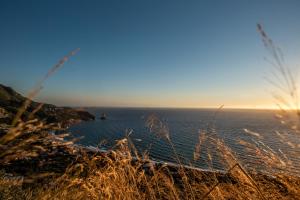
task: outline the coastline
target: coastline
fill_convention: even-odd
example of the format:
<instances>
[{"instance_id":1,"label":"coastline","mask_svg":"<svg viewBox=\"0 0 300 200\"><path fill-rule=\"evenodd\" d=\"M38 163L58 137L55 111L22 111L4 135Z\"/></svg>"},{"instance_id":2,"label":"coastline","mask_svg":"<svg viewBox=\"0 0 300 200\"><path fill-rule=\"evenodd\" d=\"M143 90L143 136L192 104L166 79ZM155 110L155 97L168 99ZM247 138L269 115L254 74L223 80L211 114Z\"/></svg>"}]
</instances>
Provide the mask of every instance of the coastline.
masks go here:
<instances>
[{"instance_id":1,"label":"coastline","mask_svg":"<svg viewBox=\"0 0 300 200\"><path fill-rule=\"evenodd\" d=\"M47 154L40 154L38 158L34 157L20 160L16 160L8 165L1 165L0 179L5 179L7 184L11 183L16 187L21 187L24 189L31 189L36 186L42 184L45 186L50 185L52 181L68 173L69 166L84 165L84 166L91 160L98 159L99 170L101 170L101 166L105 165L106 160L108 157L114 161L114 151L108 152L103 152L71 143L67 141L64 141L62 136L53 135L46 139L50 141ZM256 191L252 188L244 188L245 186L237 177L238 170L231 173L227 173L224 171L214 171L191 167L189 166L183 166L186 174L193 179L203 187L202 194L205 190L203 188L215 186L217 180L219 182L219 186L228 191L228 198L234 198L229 190L244 190L256 198L260 198ZM290 176L292 175L277 174L271 175L260 173L250 173L251 177L255 180L259 187L263 189L265 197L270 198L281 198L285 199L294 198L300 198L297 193L293 193L290 191L290 187L297 188L300 183L300 177ZM144 161L140 159L132 158L130 162L133 166L140 165L139 170L144 171L149 177L154 176L153 172L159 170L173 177L174 183L177 187L181 187L182 182L180 174L180 170L182 166L172 163L157 162L148 159ZM52 149L52 145L56 145L56 150ZM275 195L274 193L275 189L279 191ZM246 179L244 184L249 184Z\"/></svg>"}]
</instances>

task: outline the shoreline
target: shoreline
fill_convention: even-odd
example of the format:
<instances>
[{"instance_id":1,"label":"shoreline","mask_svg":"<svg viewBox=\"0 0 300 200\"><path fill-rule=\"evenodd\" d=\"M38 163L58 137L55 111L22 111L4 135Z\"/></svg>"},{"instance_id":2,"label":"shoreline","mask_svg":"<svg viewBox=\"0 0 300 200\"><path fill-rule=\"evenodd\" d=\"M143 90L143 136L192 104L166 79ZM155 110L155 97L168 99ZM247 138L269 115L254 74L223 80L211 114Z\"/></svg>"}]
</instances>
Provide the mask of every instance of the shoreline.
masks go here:
<instances>
[{"instance_id":1,"label":"shoreline","mask_svg":"<svg viewBox=\"0 0 300 200\"><path fill-rule=\"evenodd\" d=\"M93 148L75 144L69 141L65 140L59 135L46 133L46 143L43 148L47 148L47 154L40 152L38 157L34 157L27 159L16 160L8 165L1 165L2 180L5 180L7 184L15 184L15 187L20 187L30 189L42 183L44 188L54 180L66 174L70 166L85 165L92 160L96 159L99 166L99 170L101 170L101 166L105 165L107 158L114 160L115 152L111 151L103 151L97 148ZM204 188L211 187L218 182L219 186L225 189L234 188L240 190L245 187L240 182L239 175L238 178L235 170L230 173L226 173L225 171L209 170L183 165L184 173L193 180L194 180ZM297 187L300 182L300 177L296 177L291 175L279 174L270 175L261 173L248 173L264 191L264 195L268 197L274 197L272 192L274 188L279 191L276 195L279 198L287 197L300 198L296 193L291 193L288 187ZM178 188L182 187L181 166L174 163L166 162L158 162L150 159L144 160L140 160L132 157L130 161L132 166L141 166L138 170L145 172L147 177L152 177L157 171L161 171L167 175L172 177L174 183ZM259 198L254 190L249 188L246 190ZM249 180L242 180L246 183L249 184ZM127 155L118 155L125 158Z\"/></svg>"}]
</instances>

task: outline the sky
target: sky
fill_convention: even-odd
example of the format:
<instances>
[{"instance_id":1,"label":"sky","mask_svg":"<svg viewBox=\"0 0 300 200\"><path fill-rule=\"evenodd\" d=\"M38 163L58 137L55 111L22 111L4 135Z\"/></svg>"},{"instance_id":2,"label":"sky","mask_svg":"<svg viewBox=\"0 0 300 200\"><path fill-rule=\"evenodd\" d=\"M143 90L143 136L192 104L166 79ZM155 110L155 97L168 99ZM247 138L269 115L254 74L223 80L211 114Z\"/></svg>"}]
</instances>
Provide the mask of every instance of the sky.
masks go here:
<instances>
[{"instance_id":1,"label":"sky","mask_svg":"<svg viewBox=\"0 0 300 200\"><path fill-rule=\"evenodd\" d=\"M187 0L118 0L56 0L30 1L0 0L0 83L7 85L26 95L49 69L72 50L80 48L79 52L70 58L61 69L47 79L42 90L35 100L66 106L153 107L193 107L202 108L223 106L229 108L270 108L275 105L271 94L273 89L264 77L269 76L272 67L263 59L269 55L262 43L256 28L256 23L261 23L266 31L283 51L288 64L296 74L300 63L300 1L296 0L206 0L199 1Z\"/></svg>"}]
</instances>

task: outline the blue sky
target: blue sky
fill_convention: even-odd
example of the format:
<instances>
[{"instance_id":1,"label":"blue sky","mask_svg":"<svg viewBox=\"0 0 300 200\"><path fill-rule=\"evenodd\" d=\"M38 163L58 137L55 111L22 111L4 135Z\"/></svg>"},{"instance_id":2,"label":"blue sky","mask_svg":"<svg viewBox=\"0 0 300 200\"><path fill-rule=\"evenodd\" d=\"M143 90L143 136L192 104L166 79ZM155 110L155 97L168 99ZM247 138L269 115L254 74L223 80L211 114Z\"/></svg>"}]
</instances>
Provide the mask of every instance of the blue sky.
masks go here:
<instances>
[{"instance_id":1,"label":"blue sky","mask_svg":"<svg viewBox=\"0 0 300 200\"><path fill-rule=\"evenodd\" d=\"M256 23L262 23L269 34L283 50L290 65L297 71L300 49L300 1L284 0L249 1L243 0L213 1L141 0L131 1L101 0L77 1L58 0L28 1L0 0L0 24L1 28L0 39L0 77L1 83L14 87L23 94L27 93L42 76L61 58L73 49L80 48L79 52L61 69L45 83L45 87L36 99L60 105L81 106L175 107L217 107L223 104L227 107L247 107L256 108L271 107L273 103L269 85L263 78L270 70L270 66L262 59L268 55L256 30Z\"/></svg>"}]
</instances>

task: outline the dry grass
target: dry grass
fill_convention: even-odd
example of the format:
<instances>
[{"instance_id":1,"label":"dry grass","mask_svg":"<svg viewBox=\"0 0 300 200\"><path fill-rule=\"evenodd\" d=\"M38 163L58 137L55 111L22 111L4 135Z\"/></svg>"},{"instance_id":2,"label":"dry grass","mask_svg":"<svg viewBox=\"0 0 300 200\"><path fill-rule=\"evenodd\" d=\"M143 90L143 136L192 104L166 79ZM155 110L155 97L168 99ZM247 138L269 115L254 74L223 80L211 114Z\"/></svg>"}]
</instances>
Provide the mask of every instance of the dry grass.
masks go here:
<instances>
[{"instance_id":1,"label":"dry grass","mask_svg":"<svg viewBox=\"0 0 300 200\"><path fill-rule=\"evenodd\" d=\"M57 156L57 149L63 149L65 153L63 158L74 156L72 160L66 168L60 172L53 172L35 171L25 174L22 180L15 179L20 174L10 175L3 171L0 177L0 188L1 198L26 199L264 199L271 198L278 199L299 198L300 190L298 186L300 179L294 177L277 174L273 177L244 169L242 165L231 150L217 135L212 123L204 130L200 131L199 142L195 148L195 159L200 159L200 150L205 146L213 146L214 150L206 148L210 171L203 171L185 167L177 155L166 124L155 115L151 115L147 121L147 125L152 133L164 139L168 140L177 160L177 166L172 166L157 164L150 160L147 154L139 154L130 140L130 131L124 139L117 141L116 145L107 153L91 152L76 146L71 142L62 140L68 134L63 134L56 136L50 135L47 131L51 127L44 125L36 120L25 122L10 130L19 134L11 140L4 140L6 147L1 155L1 164L13 163L17 160L32 159L42 154ZM222 159L224 166L225 172L213 171L212 164L213 159ZM271 160L269 164L274 164ZM212 145L203 145L208 143Z\"/></svg>"},{"instance_id":2,"label":"dry grass","mask_svg":"<svg viewBox=\"0 0 300 200\"><path fill-rule=\"evenodd\" d=\"M285 127L285 131L276 130L276 134L281 142L289 147L289 155L284 154L280 149L278 154L271 150L268 146L264 144L260 145L264 149L269 149L269 155L265 156L268 161L271 157L272 167L274 166L274 161L277 168L283 168L287 170L287 171L291 171L295 164L288 156L296 157L300 157L300 145L298 140L300 131L300 117L299 96L299 92L295 74L288 65L285 60L284 55L280 48L276 46L272 40L264 30L262 25L258 24L257 29L268 52L269 52L269 57L265 59L271 64L272 68L272 72L271 76L266 79L274 88L272 94L275 100L279 110L275 116L280 124Z\"/></svg>"}]
</instances>

